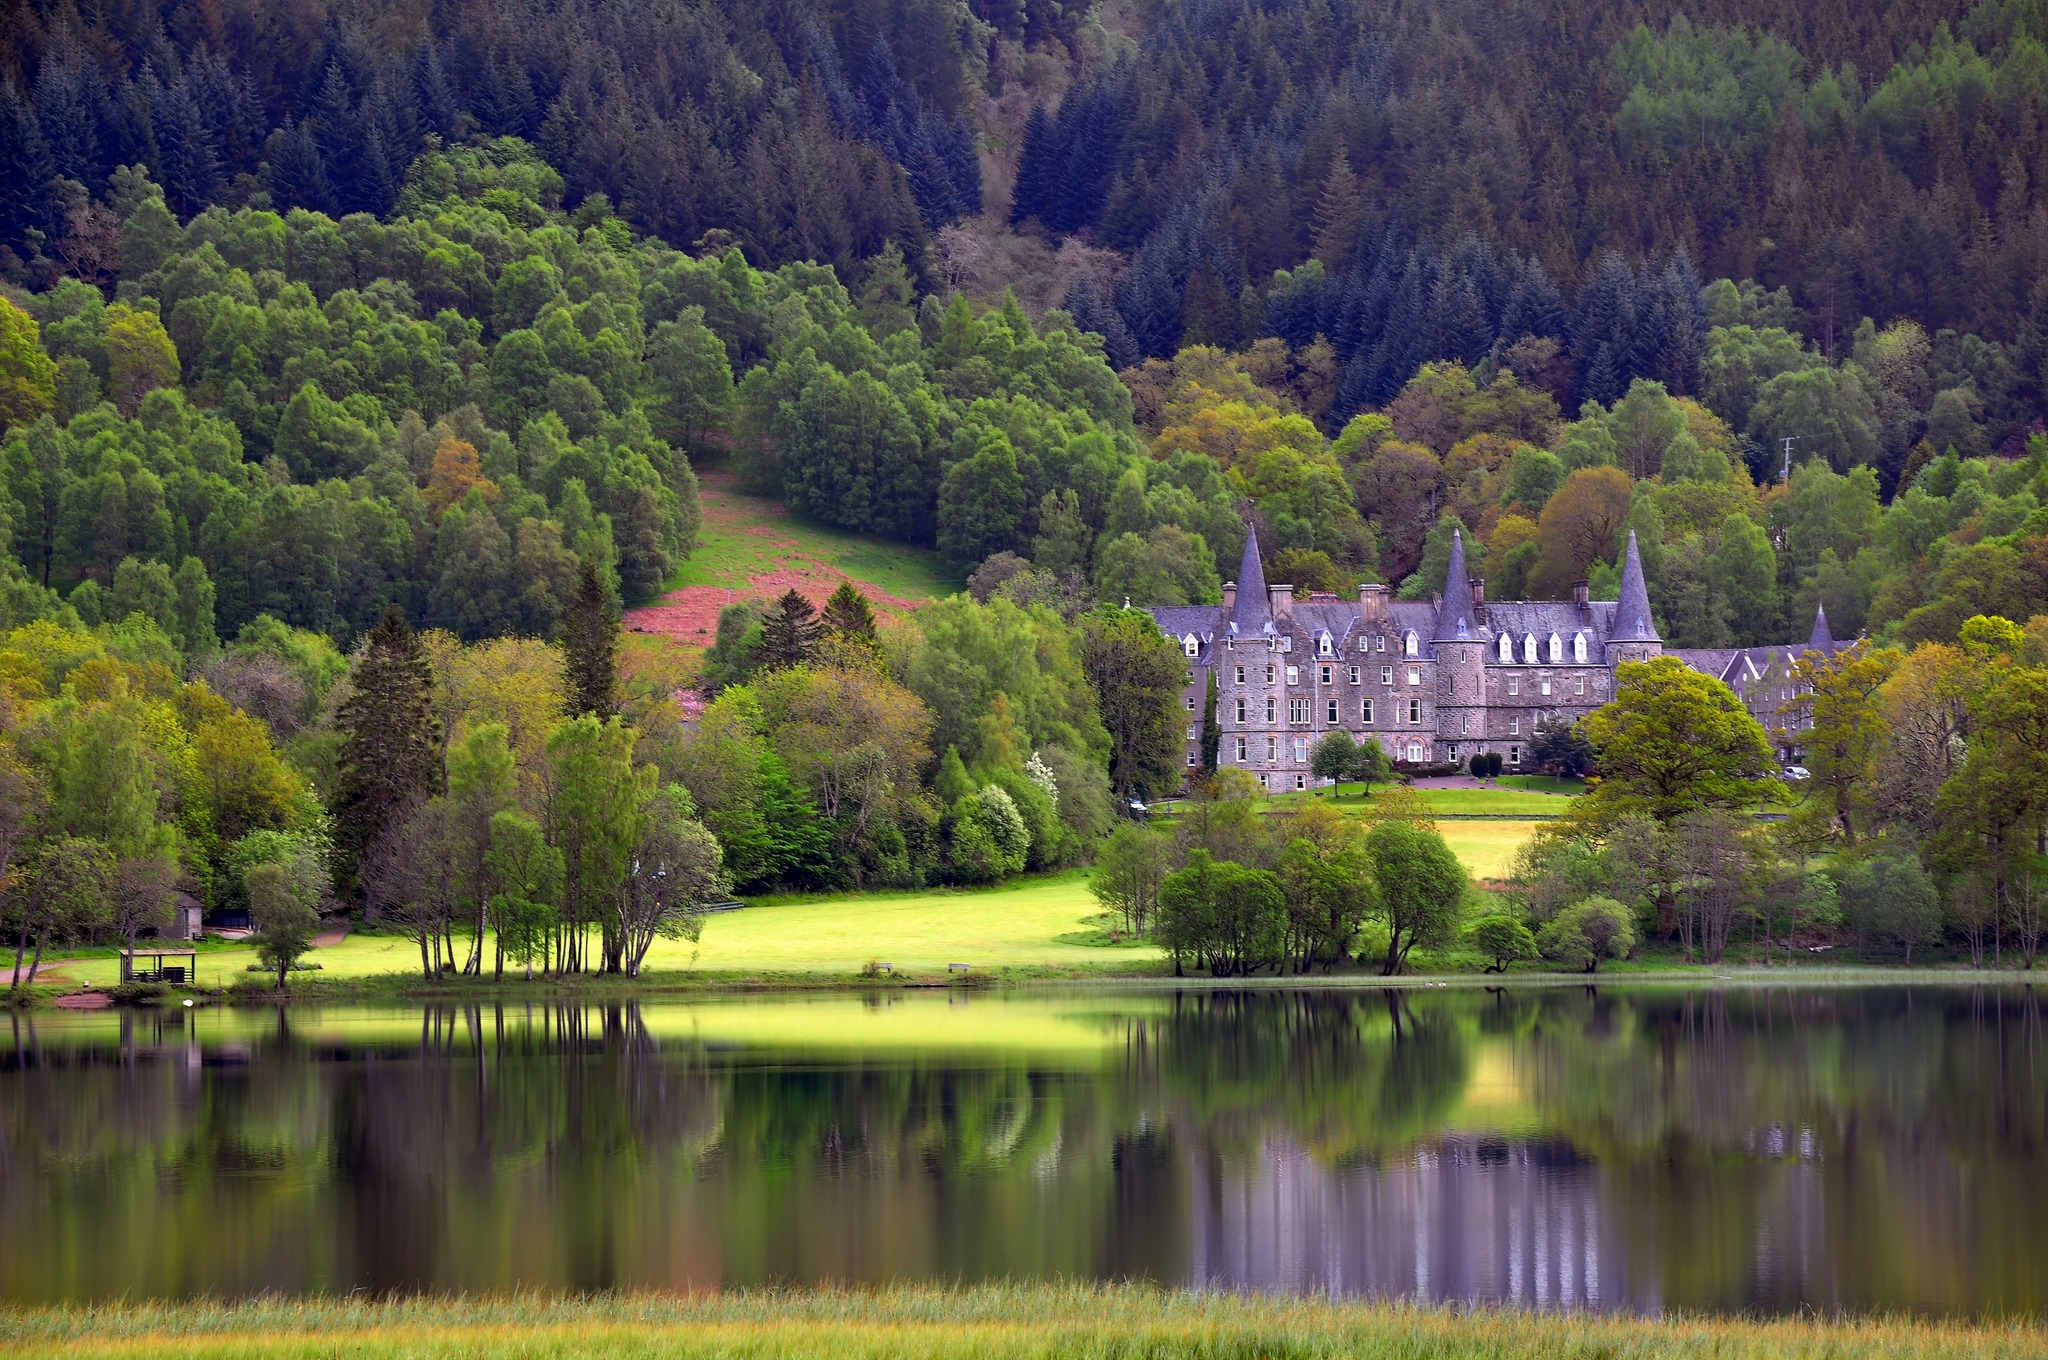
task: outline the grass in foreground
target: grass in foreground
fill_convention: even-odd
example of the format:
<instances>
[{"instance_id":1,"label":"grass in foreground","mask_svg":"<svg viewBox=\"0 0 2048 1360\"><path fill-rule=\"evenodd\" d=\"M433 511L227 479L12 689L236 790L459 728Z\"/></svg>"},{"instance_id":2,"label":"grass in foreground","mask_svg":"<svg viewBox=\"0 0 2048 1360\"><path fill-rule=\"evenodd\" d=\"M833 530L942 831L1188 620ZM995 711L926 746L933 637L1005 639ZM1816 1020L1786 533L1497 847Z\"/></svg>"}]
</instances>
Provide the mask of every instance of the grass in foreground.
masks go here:
<instances>
[{"instance_id":1,"label":"grass in foreground","mask_svg":"<svg viewBox=\"0 0 2048 1360\"><path fill-rule=\"evenodd\" d=\"M738 1357L830 1354L835 1357L1323 1357L1493 1357L1499 1360L1621 1357L2014 1357L2048 1355L2048 1334L2037 1325L1875 1320L1643 1319L1423 1307L1057 1284L963 1288L900 1287L874 1292L823 1291L376 1302L334 1299L0 1311L0 1349L15 1357L234 1357L244 1360L326 1357Z\"/></svg>"}]
</instances>

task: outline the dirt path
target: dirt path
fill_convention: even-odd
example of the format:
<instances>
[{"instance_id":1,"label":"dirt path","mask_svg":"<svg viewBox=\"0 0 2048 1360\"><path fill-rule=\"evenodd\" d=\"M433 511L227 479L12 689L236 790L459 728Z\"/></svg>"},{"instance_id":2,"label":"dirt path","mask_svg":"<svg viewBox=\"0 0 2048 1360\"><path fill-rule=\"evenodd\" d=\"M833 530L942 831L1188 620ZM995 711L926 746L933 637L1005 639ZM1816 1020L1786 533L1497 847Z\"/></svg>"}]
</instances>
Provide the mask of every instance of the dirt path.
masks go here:
<instances>
[{"instance_id":1,"label":"dirt path","mask_svg":"<svg viewBox=\"0 0 2048 1360\"><path fill-rule=\"evenodd\" d=\"M322 931L313 936L312 945L316 948L330 948L341 944L348 936L351 927L345 925L335 929Z\"/></svg>"}]
</instances>

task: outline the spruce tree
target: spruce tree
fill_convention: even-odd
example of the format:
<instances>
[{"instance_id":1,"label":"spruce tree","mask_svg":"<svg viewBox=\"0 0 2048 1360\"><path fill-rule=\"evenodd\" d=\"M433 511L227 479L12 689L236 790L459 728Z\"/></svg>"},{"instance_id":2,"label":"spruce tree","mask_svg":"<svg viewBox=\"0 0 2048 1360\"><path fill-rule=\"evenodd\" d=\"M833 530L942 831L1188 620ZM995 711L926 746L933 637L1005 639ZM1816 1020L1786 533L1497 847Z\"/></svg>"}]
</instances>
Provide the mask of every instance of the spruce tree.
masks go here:
<instances>
[{"instance_id":1,"label":"spruce tree","mask_svg":"<svg viewBox=\"0 0 2048 1360\"><path fill-rule=\"evenodd\" d=\"M822 626L834 634L847 638L874 638L876 634L876 622L873 610L864 595L848 580L843 580L828 599L821 616Z\"/></svg>"},{"instance_id":2,"label":"spruce tree","mask_svg":"<svg viewBox=\"0 0 2048 1360\"><path fill-rule=\"evenodd\" d=\"M617 713L617 657L620 622L605 592L594 561L585 556L580 563L577 589L564 630L566 682L565 709L570 718L588 713L604 719Z\"/></svg>"},{"instance_id":3,"label":"spruce tree","mask_svg":"<svg viewBox=\"0 0 2048 1360\"><path fill-rule=\"evenodd\" d=\"M340 709L337 723L343 735L336 809L337 837L343 880L353 880L357 865L389 824L418 802L439 793L442 782L439 724L432 705L432 668L422 646L400 609L394 603L370 632L350 674L351 693Z\"/></svg>"},{"instance_id":4,"label":"spruce tree","mask_svg":"<svg viewBox=\"0 0 2048 1360\"><path fill-rule=\"evenodd\" d=\"M772 670L800 665L809 660L817 644L821 630L814 605L799 592L792 587L778 598L763 618L759 660L762 670Z\"/></svg>"}]
</instances>

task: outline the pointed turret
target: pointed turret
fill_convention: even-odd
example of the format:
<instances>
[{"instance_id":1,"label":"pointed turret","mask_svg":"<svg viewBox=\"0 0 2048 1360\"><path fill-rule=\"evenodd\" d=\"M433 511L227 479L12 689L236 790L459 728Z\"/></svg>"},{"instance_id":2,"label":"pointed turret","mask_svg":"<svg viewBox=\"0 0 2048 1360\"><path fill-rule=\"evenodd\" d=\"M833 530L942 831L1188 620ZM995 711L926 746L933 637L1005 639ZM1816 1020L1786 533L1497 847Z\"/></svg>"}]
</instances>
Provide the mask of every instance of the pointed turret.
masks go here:
<instances>
[{"instance_id":1,"label":"pointed turret","mask_svg":"<svg viewBox=\"0 0 2048 1360\"><path fill-rule=\"evenodd\" d=\"M1608 642L1637 642L1662 643L1653 622L1635 531L1631 529L1627 540L1617 608Z\"/></svg>"},{"instance_id":2,"label":"pointed turret","mask_svg":"<svg viewBox=\"0 0 2048 1360\"><path fill-rule=\"evenodd\" d=\"M1269 594L1264 575L1255 529L1248 525L1244 550L1237 579L1237 591L1230 618L1240 636L1259 634L1271 619Z\"/></svg>"},{"instance_id":3,"label":"pointed turret","mask_svg":"<svg viewBox=\"0 0 2048 1360\"><path fill-rule=\"evenodd\" d=\"M1454 641L1472 638L1472 590L1467 572L1461 532L1455 526L1433 641Z\"/></svg>"},{"instance_id":4,"label":"pointed turret","mask_svg":"<svg viewBox=\"0 0 2048 1360\"><path fill-rule=\"evenodd\" d=\"M1824 603L1818 604L1812 631L1807 644L1808 649L1826 652L1833 650L1834 642L1825 615Z\"/></svg>"}]
</instances>

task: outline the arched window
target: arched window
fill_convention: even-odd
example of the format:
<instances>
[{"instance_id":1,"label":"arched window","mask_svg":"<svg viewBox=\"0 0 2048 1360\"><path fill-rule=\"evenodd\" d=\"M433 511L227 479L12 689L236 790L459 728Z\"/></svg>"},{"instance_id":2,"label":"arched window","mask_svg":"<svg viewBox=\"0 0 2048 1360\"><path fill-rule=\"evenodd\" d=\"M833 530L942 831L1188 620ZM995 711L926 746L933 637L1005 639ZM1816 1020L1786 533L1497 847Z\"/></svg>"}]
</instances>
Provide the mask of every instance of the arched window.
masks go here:
<instances>
[{"instance_id":1,"label":"arched window","mask_svg":"<svg viewBox=\"0 0 2048 1360\"><path fill-rule=\"evenodd\" d=\"M1504 664L1511 664L1514 659L1513 646L1511 637L1504 633L1499 637L1498 644L1499 659Z\"/></svg>"},{"instance_id":2,"label":"arched window","mask_svg":"<svg viewBox=\"0 0 2048 1360\"><path fill-rule=\"evenodd\" d=\"M1537 642L1533 634L1527 634L1524 640L1524 659L1527 664L1534 664L1538 661Z\"/></svg>"},{"instance_id":3,"label":"arched window","mask_svg":"<svg viewBox=\"0 0 2048 1360\"><path fill-rule=\"evenodd\" d=\"M1548 642L1548 659L1553 663L1561 662L1563 658L1561 638L1555 633L1551 633Z\"/></svg>"},{"instance_id":4,"label":"arched window","mask_svg":"<svg viewBox=\"0 0 2048 1360\"><path fill-rule=\"evenodd\" d=\"M1573 642L1573 658L1575 662L1585 663L1589 657L1585 632L1580 632L1575 635Z\"/></svg>"},{"instance_id":5,"label":"arched window","mask_svg":"<svg viewBox=\"0 0 2048 1360\"><path fill-rule=\"evenodd\" d=\"M1404 647L1405 656L1414 657L1419 656L1419 642L1418 635L1411 629L1405 634Z\"/></svg>"}]
</instances>

